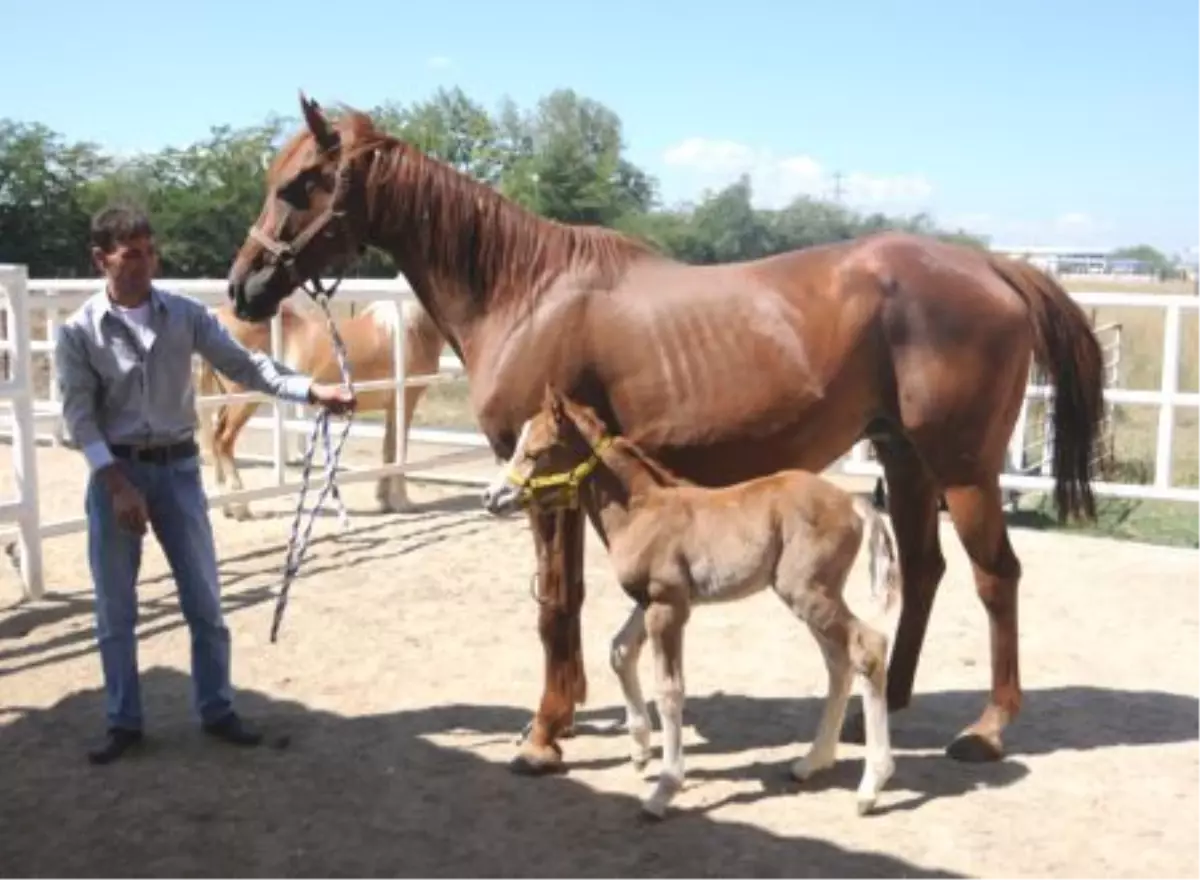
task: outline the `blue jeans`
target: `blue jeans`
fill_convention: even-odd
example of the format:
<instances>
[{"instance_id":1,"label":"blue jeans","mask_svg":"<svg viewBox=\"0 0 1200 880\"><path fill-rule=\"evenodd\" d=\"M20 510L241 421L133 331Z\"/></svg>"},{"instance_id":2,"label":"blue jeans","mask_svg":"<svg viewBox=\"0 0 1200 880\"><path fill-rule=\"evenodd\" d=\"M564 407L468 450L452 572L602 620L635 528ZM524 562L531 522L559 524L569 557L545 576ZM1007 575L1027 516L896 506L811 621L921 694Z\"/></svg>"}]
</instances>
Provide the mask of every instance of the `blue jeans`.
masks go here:
<instances>
[{"instance_id":1,"label":"blue jeans","mask_svg":"<svg viewBox=\"0 0 1200 880\"><path fill-rule=\"evenodd\" d=\"M167 560L175 580L182 612L191 634L191 661L194 703L197 714L204 724L216 721L232 712L232 689L230 681L230 636L222 615L214 541L198 457L194 457L163 465L119 460L118 465L145 496L151 527ZM136 587L141 561L143 537L124 530L116 520L110 494L102 482L94 477L89 482L86 501L89 559L95 594L96 629L106 692L106 714L109 727L141 730L143 722L135 628L138 617Z\"/></svg>"}]
</instances>

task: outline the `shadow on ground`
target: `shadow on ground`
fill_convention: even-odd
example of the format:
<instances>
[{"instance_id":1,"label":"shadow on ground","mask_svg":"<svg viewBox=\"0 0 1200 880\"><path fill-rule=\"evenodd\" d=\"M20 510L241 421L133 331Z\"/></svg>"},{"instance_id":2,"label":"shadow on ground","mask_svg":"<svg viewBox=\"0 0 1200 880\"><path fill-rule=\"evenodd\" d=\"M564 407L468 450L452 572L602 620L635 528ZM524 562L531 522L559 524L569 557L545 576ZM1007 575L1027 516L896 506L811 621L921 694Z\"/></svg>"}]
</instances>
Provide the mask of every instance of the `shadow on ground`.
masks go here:
<instances>
[{"instance_id":1,"label":"shadow on ground","mask_svg":"<svg viewBox=\"0 0 1200 880\"><path fill-rule=\"evenodd\" d=\"M915 796L897 801L884 795L878 813L913 811L933 800L963 796L982 788L1003 788L1019 782L1031 772L1021 758L1065 751L1086 751L1125 746L1155 746L1200 740L1200 702L1195 697L1163 692L1068 686L1026 691L1023 714L1009 729L1005 740L1008 756L999 762L976 764L954 761L943 753L949 738L984 703L984 692L959 690L917 695L908 709L891 715L891 742L895 751L896 773L888 788L918 792ZM798 786L790 779L790 765L815 733L823 702L820 698L763 698L717 693L688 697L684 722L704 741L687 747L687 755L729 755L751 750L793 747L783 760L738 765L724 770L689 769L689 782L756 779L761 787L755 791L738 793L706 807L710 811L731 803L752 803L766 798L794 796ZM856 789L862 770L861 760L840 760L833 770L804 784L803 790ZM625 736L610 726L623 717L623 710L612 708L578 714L579 735ZM589 762L569 761L572 767L602 769L616 763L610 759ZM649 705L655 731L661 730L653 701Z\"/></svg>"},{"instance_id":2,"label":"shadow on ground","mask_svg":"<svg viewBox=\"0 0 1200 880\"><path fill-rule=\"evenodd\" d=\"M249 691L241 692L241 707L275 739L286 734L289 746L244 751L203 740L188 716L189 679L176 671L157 666L143 673L144 695L158 722L141 754L101 769L85 763L82 748L94 735L101 697L94 691L73 694L48 710L10 710L0 731L0 755L4 756L4 796L0 801L0 853L8 876L801 876L953 876L879 853L850 851L820 840L780 837L751 826L684 813L657 827L637 823L635 798L596 792L567 777L530 780L467 751L432 744L423 735L451 736L457 731L511 734L528 718L525 707L451 705L351 719Z\"/></svg>"},{"instance_id":3,"label":"shadow on ground","mask_svg":"<svg viewBox=\"0 0 1200 880\"><path fill-rule=\"evenodd\" d=\"M436 544L454 540L491 527L494 521L453 497L416 505L401 518L391 515L352 526L344 531L331 530L312 537L310 548L326 544L334 548L319 559L306 557L295 583L320 587L322 574L343 571L347 564L371 564L395 559ZM50 591L38 602L22 602L0 611L0 678L87 655L95 648L92 621L94 603L89 586L74 592ZM264 586L246 587L244 582L278 572L281 578L287 547L286 540L235 553L219 554L219 568L226 616L276 601L280 580ZM139 580L139 638L146 639L184 626L171 574L167 572ZM28 639L35 631L75 619L74 629L46 639ZM389 531L398 521L414 526L399 537ZM4 642L26 642L12 648Z\"/></svg>"}]
</instances>

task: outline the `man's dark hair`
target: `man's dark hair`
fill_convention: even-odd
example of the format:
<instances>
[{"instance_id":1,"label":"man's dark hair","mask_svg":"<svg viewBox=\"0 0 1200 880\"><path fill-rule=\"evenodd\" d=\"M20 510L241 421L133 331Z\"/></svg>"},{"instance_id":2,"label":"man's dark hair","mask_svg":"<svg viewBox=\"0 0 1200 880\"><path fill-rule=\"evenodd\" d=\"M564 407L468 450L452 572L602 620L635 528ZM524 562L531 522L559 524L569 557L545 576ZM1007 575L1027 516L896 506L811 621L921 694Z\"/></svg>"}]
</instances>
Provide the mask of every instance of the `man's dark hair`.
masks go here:
<instances>
[{"instance_id":1,"label":"man's dark hair","mask_svg":"<svg viewBox=\"0 0 1200 880\"><path fill-rule=\"evenodd\" d=\"M137 208L120 205L105 207L94 215L91 222L90 234L92 246L97 247L107 253L112 251L120 244L142 237L153 236L153 229L147 216Z\"/></svg>"}]
</instances>

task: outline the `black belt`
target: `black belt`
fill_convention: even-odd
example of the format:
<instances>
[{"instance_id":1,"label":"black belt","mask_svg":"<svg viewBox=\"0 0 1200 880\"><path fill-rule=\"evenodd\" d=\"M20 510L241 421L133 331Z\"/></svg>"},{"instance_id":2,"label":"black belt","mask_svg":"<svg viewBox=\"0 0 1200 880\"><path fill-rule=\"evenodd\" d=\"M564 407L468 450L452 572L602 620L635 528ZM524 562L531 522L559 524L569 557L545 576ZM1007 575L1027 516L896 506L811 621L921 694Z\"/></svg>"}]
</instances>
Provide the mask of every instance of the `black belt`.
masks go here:
<instances>
[{"instance_id":1,"label":"black belt","mask_svg":"<svg viewBox=\"0 0 1200 880\"><path fill-rule=\"evenodd\" d=\"M126 444L110 444L110 450L116 458L144 463L164 464L198 455L199 450L194 438L174 443L150 446L145 446Z\"/></svg>"}]
</instances>

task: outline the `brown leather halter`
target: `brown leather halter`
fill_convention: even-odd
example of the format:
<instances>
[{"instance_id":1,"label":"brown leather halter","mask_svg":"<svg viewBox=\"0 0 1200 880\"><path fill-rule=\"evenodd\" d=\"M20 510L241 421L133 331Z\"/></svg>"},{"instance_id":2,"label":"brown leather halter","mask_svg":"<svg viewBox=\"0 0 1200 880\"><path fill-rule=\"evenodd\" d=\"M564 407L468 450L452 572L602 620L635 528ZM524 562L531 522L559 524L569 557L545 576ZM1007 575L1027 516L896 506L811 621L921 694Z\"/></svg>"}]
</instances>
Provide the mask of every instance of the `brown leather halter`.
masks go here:
<instances>
[{"instance_id":1,"label":"brown leather halter","mask_svg":"<svg viewBox=\"0 0 1200 880\"><path fill-rule=\"evenodd\" d=\"M272 233L265 232L255 223L249 229L249 236L274 257L274 262L286 271L294 285L303 289L312 296L322 295L331 298L343 279L344 270L338 274L332 287L325 289L319 276L303 277L296 269L297 259L317 236L328 238L345 229L347 222L347 211L351 182L351 166L349 160L343 159L337 169L334 190L326 206L315 219L291 241L285 241L279 236L295 208L283 198L278 199L283 205ZM321 151L323 156L332 157L341 149L340 138ZM312 289L307 286L311 281Z\"/></svg>"}]
</instances>

